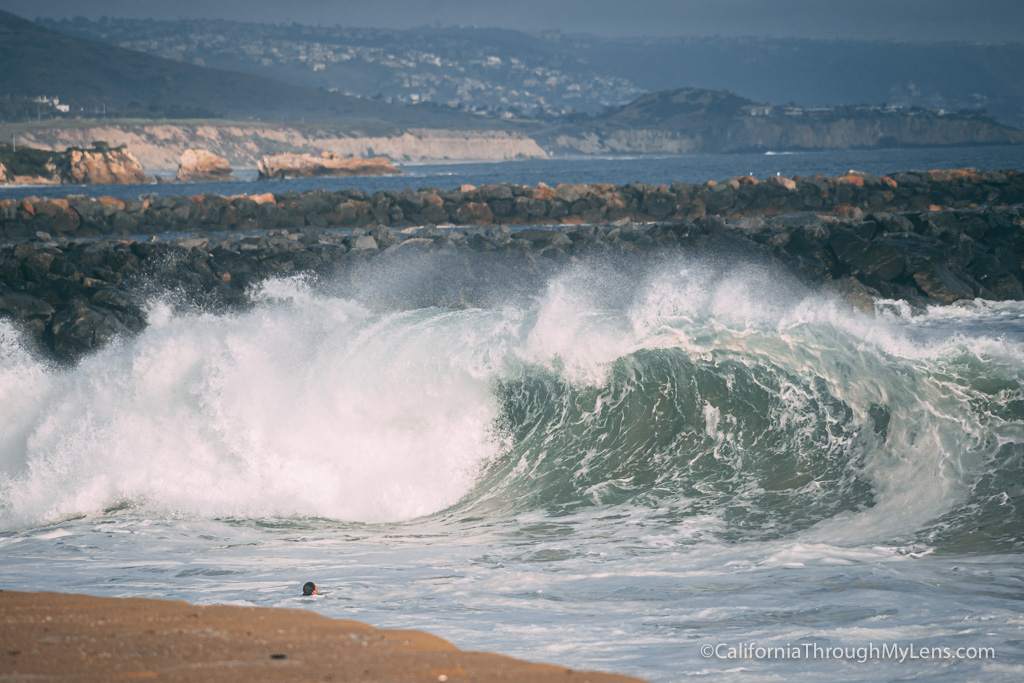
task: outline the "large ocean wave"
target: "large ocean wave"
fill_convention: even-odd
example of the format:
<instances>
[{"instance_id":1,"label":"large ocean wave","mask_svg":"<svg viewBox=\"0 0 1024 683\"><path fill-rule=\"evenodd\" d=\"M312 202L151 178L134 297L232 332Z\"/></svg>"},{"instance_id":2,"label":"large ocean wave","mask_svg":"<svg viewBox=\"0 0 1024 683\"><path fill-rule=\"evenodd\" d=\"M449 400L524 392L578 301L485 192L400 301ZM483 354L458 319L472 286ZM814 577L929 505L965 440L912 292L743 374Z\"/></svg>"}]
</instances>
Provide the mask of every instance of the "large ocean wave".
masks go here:
<instances>
[{"instance_id":1,"label":"large ocean wave","mask_svg":"<svg viewBox=\"0 0 1024 683\"><path fill-rule=\"evenodd\" d=\"M1024 526L1024 305L980 303L911 316L895 302L872 317L815 295L761 267L678 261L642 271L605 264L576 264L522 296L478 309L422 306L424 278L411 273L363 271L356 289L298 278L265 282L245 312L228 315L181 311L159 299L148 302L148 328L67 368L54 368L31 354L10 322L0 324L0 528L17 529L127 509L162 517L311 517L359 523L398 522L434 515L450 520L589 514L632 516L670 526L700 518L698 540L764 538L796 533L838 545L893 542L972 550L1021 548Z\"/></svg>"}]
</instances>

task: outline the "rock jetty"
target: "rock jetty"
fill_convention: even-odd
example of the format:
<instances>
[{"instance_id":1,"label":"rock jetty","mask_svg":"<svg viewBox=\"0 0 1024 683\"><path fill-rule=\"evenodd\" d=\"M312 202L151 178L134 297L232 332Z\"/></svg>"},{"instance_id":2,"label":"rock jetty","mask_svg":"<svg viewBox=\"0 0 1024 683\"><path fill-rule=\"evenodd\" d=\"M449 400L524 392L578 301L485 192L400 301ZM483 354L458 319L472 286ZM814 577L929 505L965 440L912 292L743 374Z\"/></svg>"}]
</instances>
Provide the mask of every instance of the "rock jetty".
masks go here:
<instances>
[{"instance_id":1,"label":"rock jetty","mask_svg":"<svg viewBox=\"0 0 1024 683\"><path fill-rule=\"evenodd\" d=\"M366 159L359 157L345 157L329 151L325 151L318 157L308 154L283 153L263 156L257 164L258 178L263 180L285 178L332 176L352 176L402 174L401 170L393 166L389 158L379 157Z\"/></svg>"},{"instance_id":2,"label":"rock jetty","mask_svg":"<svg viewBox=\"0 0 1024 683\"><path fill-rule=\"evenodd\" d=\"M978 298L994 300L1023 300L1024 206L901 212L878 211L856 216L805 213L728 217L706 215L640 224L624 218L610 223L512 230L507 226L440 228L430 225L400 229L382 226L344 230L310 225L279 227L265 231L198 234L172 238L70 238L39 232L28 239L0 242L0 317L13 318L38 345L40 352L70 363L119 336L135 334L147 325L143 307L155 294L196 310L228 310L249 305L248 289L267 278L305 273L343 289L365 281L366 267L400 267L404 273L421 264L441 279L393 304L397 306L483 306L495 299L533 295L546 278L567 264L594 258L636 277L652 262L688 255L723 263L723 268L744 259L760 262L789 273L811 289L823 289L869 311L878 298L903 299L914 307ZM189 214L205 205L188 202L151 207L149 211ZM128 208L98 202L101 213L109 208L115 217L128 215ZM200 212L193 228L221 225L215 220L204 223ZM248 200L254 213L265 205ZM218 212L235 204L225 199Z\"/></svg>"},{"instance_id":3,"label":"rock jetty","mask_svg":"<svg viewBox=\"0 0 1024 683\"><path fill-rule=\"evenodd\" d=\"M601 223L626 218L640 222L719 216L727 218L807 212L825 213L856 218L872 212L905 212L1002 206L1024 203L1024 172L957 170L898 173L880 178L854 172L838 177L772 177L764 181L744 176L721 182L661 185L635 184L616 186L599 184L526 187L508 184L478 187L466 185L448 190L428 189L366 193L358 190L294 192L227 197L211 194L188 197L159 197L151 193L134 199L90 198L79 195L56 200L44 199L0 200L0 239L30 238L40 231L59 236L140 235L202 231L232 231L311 228L371 228L380 225L397 228L427 225L511 226Z\"/></svg>"}]
</instances>

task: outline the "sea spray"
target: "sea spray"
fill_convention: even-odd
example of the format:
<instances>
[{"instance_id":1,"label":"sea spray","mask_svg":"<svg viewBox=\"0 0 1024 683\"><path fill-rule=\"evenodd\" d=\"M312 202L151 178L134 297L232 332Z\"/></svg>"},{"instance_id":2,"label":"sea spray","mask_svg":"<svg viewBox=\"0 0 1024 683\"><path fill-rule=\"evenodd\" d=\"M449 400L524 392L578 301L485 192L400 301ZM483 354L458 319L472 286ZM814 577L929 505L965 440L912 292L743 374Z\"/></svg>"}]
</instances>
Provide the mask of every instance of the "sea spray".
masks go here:
<instances>
[{"instance_id":1,"label":"sea spray","mask_svg":"<svg viewBox=\"0 0 1024 683\"><path fill-rule=\"evenodd\" d=\"M29 415L23 413L19 433L5 440L5 460L10 463L2 494L5 524L40 523L128 503L160 514L253 517L304 515L363 521L404 519L434 512L455 502L473 482L479 463L495 454L489 428L496 414L486 378L474 377L476 344L451 345L480 328L453 328L450 311L432 310L375 315L347 300L318 297L301 281L275 281L255 292L252 311L233 316L150 314L155 322L137 339L90 356L70 371L45 373L46 396ZM5 391L5 402L18 403L22 399Z\"/></svg>"}]
</instances>

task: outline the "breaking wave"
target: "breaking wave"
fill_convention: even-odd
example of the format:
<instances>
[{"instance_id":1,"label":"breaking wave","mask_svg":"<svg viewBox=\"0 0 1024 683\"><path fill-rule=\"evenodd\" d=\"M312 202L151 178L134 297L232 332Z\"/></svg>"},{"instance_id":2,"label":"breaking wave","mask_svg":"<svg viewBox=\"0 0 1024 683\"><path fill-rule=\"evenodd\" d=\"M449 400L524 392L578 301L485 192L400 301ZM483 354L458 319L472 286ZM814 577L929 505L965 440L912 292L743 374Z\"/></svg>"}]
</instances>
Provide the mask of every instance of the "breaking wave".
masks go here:
<instances>
[{"instance_id":1,"label":"breaking wave","mask_svg":"<svg viewBox=\"0 0 1024 683\"><path fill-rule=\"evenodd\" d=\"M618 514L673 525L699 516L706 534L722 540L774 537L798 532L833 543L902 542L965 550L1020 549L1024 535L1024 305L983 302L911 316L894 303L871 317L788 284L766 268L736 266L726 271L694 261L678 261L627 278L609 264L577 264L535 288L535 296L481 308L397 307L398 296L365 296L366 291L399 287L383 271L358 293L299 278L263 283L246 312L227 315L178 311L160 300L149 302L147 329L63 370L29 354L12 324L0 320L0 526L10 530L127 508L161 516L250 518L309 517L360 523L397 522L435 515L447 520L496 520L518 515Z\"/></svg>"}]
</instances>

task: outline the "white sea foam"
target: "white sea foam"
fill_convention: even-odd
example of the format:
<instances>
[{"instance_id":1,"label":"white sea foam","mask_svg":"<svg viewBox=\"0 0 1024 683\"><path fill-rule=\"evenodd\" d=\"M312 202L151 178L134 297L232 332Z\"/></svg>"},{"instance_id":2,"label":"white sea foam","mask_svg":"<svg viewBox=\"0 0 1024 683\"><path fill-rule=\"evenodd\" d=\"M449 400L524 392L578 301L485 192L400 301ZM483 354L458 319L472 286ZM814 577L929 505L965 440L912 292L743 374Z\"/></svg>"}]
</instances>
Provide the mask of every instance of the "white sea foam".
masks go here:
<instances>
[{"instance_id":1,"label":"white sea foam","mask_svg":"<svg viewBox=\"0 0 1024 683\"><path fill-rule=\"evenodd\" d=\"M252 517L302 515L364 521L405 519L440 510L458 500L474 482L479 467L496 453L490 430L497 412L485 377L474 376L476 347L467 336L479 332L473 323L458 325L450 313L431 311L375 315L348 301L317 297L301 282L272 282L257 293L255 310L238 316L154 316L158 320L128 346L104 350L67 372L48 371L16 351L8 351L4 374L3 484L0 490L4 526L47 522L120 504L140 505L167 514Z\"/></svg>"}]
</instances>

